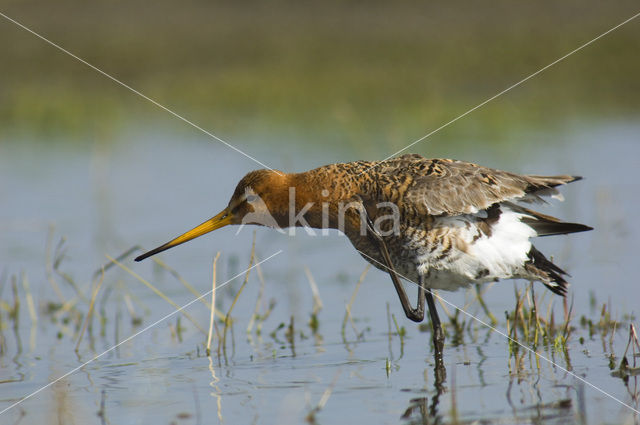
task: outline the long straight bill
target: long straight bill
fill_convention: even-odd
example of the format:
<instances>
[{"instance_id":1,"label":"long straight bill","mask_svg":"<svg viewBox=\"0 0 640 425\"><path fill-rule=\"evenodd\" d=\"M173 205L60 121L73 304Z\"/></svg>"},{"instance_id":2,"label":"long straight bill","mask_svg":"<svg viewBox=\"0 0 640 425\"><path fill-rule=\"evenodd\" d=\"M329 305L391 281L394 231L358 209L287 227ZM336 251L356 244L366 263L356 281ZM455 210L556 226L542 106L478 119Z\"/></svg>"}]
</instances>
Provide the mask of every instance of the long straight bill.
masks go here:
<instances>
[{"instance_id":1,"label":"long straight bill","mask_svg":"<svg viewBox=\"0 0 640 425\"><path fill-rule=\"evenodd\" d=\"M160 246L137 257L134 261L138 262L156 254L181 244L203 235L212 231L231 224L232 215L225 209L217 215L178 237L165 244Z\"/></svg>"}]
</instances>

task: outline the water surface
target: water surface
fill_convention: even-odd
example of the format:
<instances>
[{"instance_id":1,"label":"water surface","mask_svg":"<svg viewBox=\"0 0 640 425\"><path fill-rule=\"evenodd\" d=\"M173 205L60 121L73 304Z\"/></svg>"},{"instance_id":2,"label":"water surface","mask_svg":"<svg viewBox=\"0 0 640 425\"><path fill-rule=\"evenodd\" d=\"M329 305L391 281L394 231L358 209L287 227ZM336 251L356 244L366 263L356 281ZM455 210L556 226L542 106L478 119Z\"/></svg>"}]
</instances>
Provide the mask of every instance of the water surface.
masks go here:
<instances>
[{"instance_id":1,"label":"water surface","mask_svg":"<svg viewBox=\"0 0 640 425\"><path fill-rule=\"evenodd\" d=\"M353 320L341 334L345 308L366 265L340 233L315 238L300 231L294 237L256 228L256 253L258 260L283 251L260 266L265 280L260 311L264 313L271 299L276 303L260 334L245 332L262 285L254 270L235 307L225 355L208 357L204 354L205 337L187 318L174 315L3 414L13 421L35 423L55 417L64 422L146 423L151 422L202 423L206 422L301 423L327 393L330 397L312 420L331 423L356 420L377 423L422 423L484 420L505 423L598 423L634 420L631 410L576 379L565 368L626 403L638 407L623 380L610 375L609 354L621 355L627 342L625 328L618 331L610 343L580 327L580 316L598 318L601 305L608 302L616 319L624 320L637 309L633 246L640 230L631 213L637 209L638 182L629 173L638 167L638 129L634 123L622 121L566 129L562 132L523 134L515 151L478 140L447 146L431 139L417 150L431 155L468 159L499 168L524 172L582 174L586 179L562 189L567 201L542 208L545 212L594 226L594 232L541 240L535 244L570 272L576 331L569 341L569 358L549 346L537 349L560 367L525 354L518 367L505 338L478 323L469 326L456 346L449 335L445 352L446 379L440 383L435 375L429 334L405 318L388 277L375 269L368 272L351 309ZM5 145L0 159L2 208L0 219L5 276L2 287L4 351L0 357L3 378L0 390L3 408L38 389L175 310L129 274L115 268L107 271L97 304L104 323L96 320L75 354L78 323L72 315L46 314L48 304L58 302L47 273L47 240L51 251L61 242L67 252L52 276L68 301L76 293L61 275L66 272L84 293L76 311L86 314L92 273L109 260L104 255L116 256L137 244L149 249L201 222L225 206L237 180L255 164L212 141L198 138L180 140L168 134L122 134L120 142L108 147L97 144L87 149L61 150L31 143ZM162 254L161 258L202 293L210 289L212 256L220 250L219 284L247 268L253 229L226 229ZM272 152L264 145L245 145L266 164L285 170L301 170L358 154L346 147L343 153L309 148ZM150 261L135 263L128 257L123 264L150 281L181 306L195 298L177 280ZM499 320L497 328L505 332L504 312L515 306L514 283L507 281L490 286L484 299ZM472 292L441 293L448 301L487 321ZM315 278L322 301L317 334L308 326L314 299L304 268ZM226 313L242 280L237 278L217 291L217 305ZM210 310L198 301L186 310L206 330ZM6 311L14 303L10 276L15 276L20 306L19 320L11 320ZM30 317L26 290L20 276L26 277L37 315L35 324ZM387 315L388 309L407 332L401 341ZM293 317L295 333L292 344L286 333ZM556 298L553 308L561 316L562 302ZM540 145L540 139L559 140L556 144ZM543 286L537 285L536 295L544 294Z\"/></svg>"}]
</instances>

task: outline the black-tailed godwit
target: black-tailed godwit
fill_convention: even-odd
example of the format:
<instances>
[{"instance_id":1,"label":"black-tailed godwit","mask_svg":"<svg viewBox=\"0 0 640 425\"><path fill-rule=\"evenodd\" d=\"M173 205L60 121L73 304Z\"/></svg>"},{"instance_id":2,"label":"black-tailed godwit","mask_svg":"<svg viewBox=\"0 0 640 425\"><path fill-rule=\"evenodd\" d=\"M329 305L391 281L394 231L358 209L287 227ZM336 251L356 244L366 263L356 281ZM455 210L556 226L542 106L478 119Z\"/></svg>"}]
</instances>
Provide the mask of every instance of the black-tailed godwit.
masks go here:
<instances>
[{"instance_id":1,"label":"black-tailed godwit","mask_svg":"<svg viewBox=\"0 0 640 425\"><path fill-rule=\"evenodd\" d=\"M427 159L415 153L379 162L360 161L327 165L306 172L288 174L273 170L259 170L248 173L238 184L226 208L209 220L167 243L136 258L138 261L219 228L232 224L255 224L283 228L302 225L317 229L332 228L341 230L365 259L390 274L408 319L418 322L424 320L424 303L426 299L432 321L434 344L441 349L444 338L431 289L454 290L478 283L514 278L539 281L556 294L566 295L566 273L548 259L532 245L530 238L591 230L587 225L566 222L534 211L521 205L539 202L546 196L559 197L557 186L576 181L581 177L565 175L550 176L524 175L483 167L472 163L445 159ZM412 308L398 275L418 284L417 306Z\"/></svg>"}]
</instances>

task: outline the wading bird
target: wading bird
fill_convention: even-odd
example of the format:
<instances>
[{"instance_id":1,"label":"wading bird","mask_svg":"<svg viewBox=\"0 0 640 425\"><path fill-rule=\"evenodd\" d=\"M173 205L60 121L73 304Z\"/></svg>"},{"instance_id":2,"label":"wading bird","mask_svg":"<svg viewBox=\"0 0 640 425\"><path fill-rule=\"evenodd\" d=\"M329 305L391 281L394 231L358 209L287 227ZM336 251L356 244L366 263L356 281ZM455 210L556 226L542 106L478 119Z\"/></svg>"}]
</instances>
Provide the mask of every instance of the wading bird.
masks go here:
<instances>
[{"instance_id":1,"label":"wading bird","mask_svg":"<svg viewBox=\"0 0 640 425\"><path fill-rule=\"evenodd\" d=\"M407 317L416 322L424 320L424 303L426 299L432 323L435 349L442 349L444 338L431 289L456 290L473 284L512 278L540 281L555 294L566 295L566 273L550 261L531 244L531 237L571 233L592 230L586 225L564 222L524 207L521 203L544 202L542 196L561 197L555 187L578 180L580 177L565 175L552 176L522 175L488 168L467 162L444 159L427 159L415 153L379 162L360 161L327 165L306 172L288 174L273 170L259 170L248 173L238 184L226 208L209 220L167 243L136 258L138 261L230 224L256 224L279 228L304 225L313 228L332 228L341 230L365 259L390 275ZM417 307L412 307L399 276L418 284Z\"/></svg>"}]
</instances>

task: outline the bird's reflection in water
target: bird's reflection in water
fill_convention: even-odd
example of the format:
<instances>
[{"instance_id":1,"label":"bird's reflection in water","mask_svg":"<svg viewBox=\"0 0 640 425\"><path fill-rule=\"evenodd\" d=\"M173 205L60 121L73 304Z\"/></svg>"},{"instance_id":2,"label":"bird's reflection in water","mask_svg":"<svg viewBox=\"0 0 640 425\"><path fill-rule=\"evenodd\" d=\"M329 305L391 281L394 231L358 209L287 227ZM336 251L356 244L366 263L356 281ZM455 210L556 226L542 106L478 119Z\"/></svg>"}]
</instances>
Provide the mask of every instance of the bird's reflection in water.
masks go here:
<instances>
[{"instance_id":1,"label":"bird's reflection in water","mask_svg":"<svg viewBox=\"0 0 640 425\"><path fill-rule=\"evenodd\" d=\"M411 399L408 406L401 417L403 423L413 425L428 425L452 423L459 424L493 423L497 422L504 423L569 423L573 422L584 423L584 420L580 421L580 409L575 409L571 398L565 398L547 402L540 401L531 405L524 405L502 415L493 416L487 416L486 412L478 412L478 415L460 419L455 407L458 404L456 400L456 392L453 388L449 389L445 386L447 372L442 359L442 353L439 349L434 352L434 365L433 372L434 380L432 395ZM439 406L443 393L449 393L451 398L451 406L442 413ZM536 385L524 380L518 380L519 385ZM453 377L450 386L455 386Z\"/></svg>"},{"instance_id":2,"label":"bird's reflection in water","mask_svg":"<svg viewBox=\"0 0 640 425\"><path fill-rule=\"evenodd\" d=\"M411 399L409 405L401 417L401 419L408 420L410 424L437 424L442 423L444 419L438 412L438 405L445 388L444 383L446 380L446 369L443 360L442 350L437 347L434 353L434 367L433 371L434 379L434 394L431 398L427 397L423 397Z\"/></svg>"}]
</instances>

